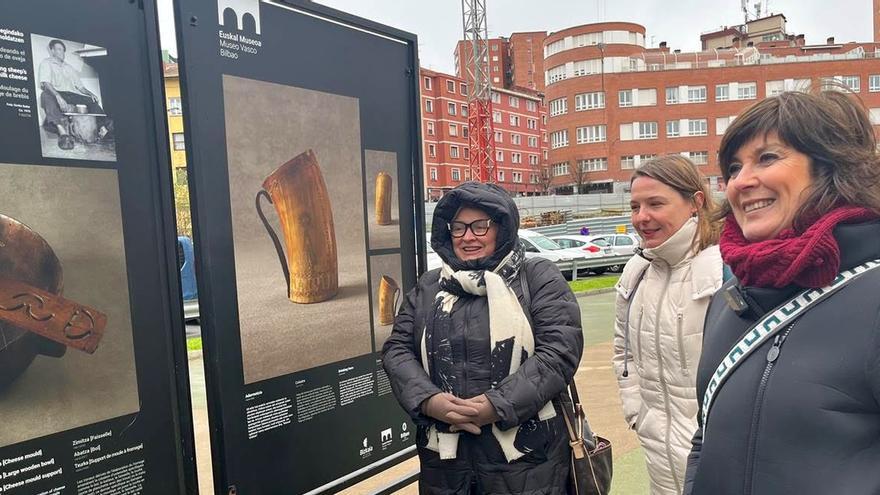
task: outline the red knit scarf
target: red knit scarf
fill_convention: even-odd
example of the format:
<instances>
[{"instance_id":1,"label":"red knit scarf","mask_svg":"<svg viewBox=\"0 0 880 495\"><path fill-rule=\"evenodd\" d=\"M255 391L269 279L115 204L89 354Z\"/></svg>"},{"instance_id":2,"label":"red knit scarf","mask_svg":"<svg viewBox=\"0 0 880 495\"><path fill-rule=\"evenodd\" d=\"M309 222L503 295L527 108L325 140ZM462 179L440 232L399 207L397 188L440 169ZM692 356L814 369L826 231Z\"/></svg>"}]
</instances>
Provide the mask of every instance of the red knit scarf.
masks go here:
<instances>
[{"instance_id":1,"label":"red knit scarf","mask_svg":"<svg viewBox=\"0 0 880 495\"><path fill-rule=\"evenodd\" d=\"M774 239L756 242L746 240L732 213L727 217L719 244L723 259L737 277L742 285L772 288L780 288L793 283L803 287L820 288L829 285L840 271L840 251L833 234L833 228L840 223L858 223L879 218L870 210L862 207L844 206L835 209L821 217L804 232L799 235L791 228L783 231Z\"/></svg>"}]
</instances>

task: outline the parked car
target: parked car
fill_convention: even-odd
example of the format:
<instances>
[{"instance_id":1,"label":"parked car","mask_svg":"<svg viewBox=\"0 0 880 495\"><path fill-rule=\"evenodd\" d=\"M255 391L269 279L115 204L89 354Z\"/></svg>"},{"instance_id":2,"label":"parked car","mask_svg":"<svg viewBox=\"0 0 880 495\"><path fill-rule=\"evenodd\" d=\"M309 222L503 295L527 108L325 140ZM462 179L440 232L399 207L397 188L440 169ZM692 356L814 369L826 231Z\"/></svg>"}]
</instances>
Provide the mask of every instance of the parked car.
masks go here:
<instances>
[{"instance_id":1,"label":"parked car","mask_svg":"<svg viewBox=\"0 0 880 495\"><path fill-rule=\"evenodd\" d=\"M191 321L198 320L199 316L198 292L194 264L194 253L193 242L189 237L183 236L178 236L177 241L177 256L178 266L180 273L184 315L184 321Z\"/></svg>"},{"instance_id":2,"label":"parked car","mask_svg":"<svg viewBox=\"0 0 880 495\"><path fill-rule=\"evenodd\" d=\"M588 236L578 235L554 235L549 238L564 248L573 249L583 251L586 256L593 259L609 256L614 256L613 250L604 240L600 240L593 242ZM593 273L600 274L604 273L609 267L595 267L590 269Z\"/></svg>"},{"instance_id":3,"label":"parked car","mask_svg":"<svg viewBox=\"0 0 880 495\"><path fill-rule=\"evenodd\" d=\"M438 254L434 251L431 245L431 235L429 232L426 236L426 244L427 266L427 270L431 270L442 267L442 261Z\"/></svg>"},{"instance_id":4,"label":"parked car","mask_svg":"<svg viewBox=\"0 0 880 495\"><path fill-rule=\"evenodd\" d=\"M638 236L634 234L616 234L594 235L586 236L590 241L599 245L604 244L611 248L614 255L631 255L635 253L640 244L640 240ZM615 264L608 267L611 272L620 272L623 268L624 264Z\"/></svg>"},{"instance_id":5,"label":"parked car","mask_svg":"<svg viewBox=\"0 0 880 495\"><path fill-rule=\"evenodd\" d=\"M524 246L526 258L541 257L549 260L553 262L564 272L572 272L573 263L578 261L587 259L589 257L586 252L576 248L564 248L552 240L542 234L526 229L518 229L520 240Z\"/></svg>"}]
</instances>

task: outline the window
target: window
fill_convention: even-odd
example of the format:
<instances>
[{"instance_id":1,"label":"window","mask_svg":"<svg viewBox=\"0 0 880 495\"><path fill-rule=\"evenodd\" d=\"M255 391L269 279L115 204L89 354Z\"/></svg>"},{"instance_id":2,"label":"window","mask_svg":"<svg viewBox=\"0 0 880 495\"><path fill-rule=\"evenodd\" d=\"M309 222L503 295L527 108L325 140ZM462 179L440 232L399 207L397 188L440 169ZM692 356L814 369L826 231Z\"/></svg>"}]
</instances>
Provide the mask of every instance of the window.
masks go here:
<instances>
[{"instance_id":1,"label":"window","mask_svg":"<svg viewBox=\"0 0 880 495\"><path fill-rule=\"evenodd\" d=\"M526 100L526 108L527 110L532 112L537 111L537 105L535 101L531 100Z\"/></svg>"},{"instance_id":2,"label":"window","mask_svg":"<svg viewBox=\"0 0 880 495\"><path fill-rule=\"evenodd\" d=\"M530 182L534 184L537 184L538 182L538 174L532 173L530 175Z\"/></svg>"},{"instance_id":3,"label":"window","mask_svg":"<svg viewBox=\"0 0 880 495\"><path fill-rule=\"evenodd\" d=\"M503 150L496 150L496 157L495 157L497 162L503 162L504 160L504 154Z\"/></svg>"},{"instance_id":4,"label":"window","mask_svg":"<svg viewBox=\"0 0 880 495\"><path fill-rule=\"evenodd\" d=\"M522 162L522 157L521 153L516 152L512 152L511 155L511 163L514 164L521 164Z\"/></svg>"},{"instance_id":5,"label":"window","mask_svg":"<svg viewBox=\"0 0 880 495\"><path fill-rule=\"evenodd\" d=\"M432 100L426 100L425 103L425 111L429 113L433 113L433 104Z\"/></svg>"},{"instance_id":6,"label":"window","mask_svg":"<svg viewBox=\"0 0 880 495\"><path fill-rule=\"evenodd\" d=\"M182 115L182 111L181 98L179 97L171 97L168 101L168 113L171 115Z\"/></svg>"},{"instance_id":7,"label":"window","mask_svg":"<svg viewBox=\"0 0 880 495\"><path fill-rule=\"evenodd\" d=\"M553 164L551 168L553 176L559 176L568 175L569 171L568 162L561 163Z\"/></svg>"},{"instance_id":8,"label":"window","mask_svg":"<svg viewBox=\"0 0 880 495\"><path fill-rule=\"evenodd\" d=\"M619 92L619 107L629 107L633 106L632 95L632 90L623 90Z\"/></svg>"},{"instance_id":9,"label":"window","mask_svg":"<svg viewBox=\"0 0 880 495\"><path fill-rule=\"evenodd\" d=\"M514 127L518 127L520 124L520 120L519 116L515 115L510 115L509 118L510 125Z\"/></svg>"},{"instance_id":10,"label":"window","mask_svg":"<svg viewBox=\"0 0 880 495\"><path fill-rule=\"evenodd\" d=\"M461 104L461 115L465 117L468 116L468 108L467 104Z\"/></svg>"},{"instance_id":11,"label":"window","mask_svg":"<svg viewBox=\"0 0 880 495\"><path fill-rule=\"evenodd\" d=\"M469 137L469 128L466 126L462 126L462 137L467 138Z\"/></svg>"},{"instance_id":12,"label":"window","mask_svg":"<svg viewBox=\"0 0 880 495\"><path fill-rule=\"evenodd\" d=\"M498 61L498 57L497 55L493 55L492 57L492 61L496 62ZM495 51L497 51L497 46L496 46L492 48L495 48Z\"/></svg>"},{"instance_id":13,"label":"window","mask_svg":"<svg viewBox=\"0 0 880 495\"><path fill-rule=\"evenodd\" d=\"M435 123L430 121L426 123L426 134L429 135L435 135Z\"/></svg>"},{"instance_id":14,"label":"window","mask_svg":"<svg viewBox=\"0 0 880 495\"><path fill-rule=\"evenodd\" d=\"M459 88L460 91L459 91L461 95L468 95L468 88L467 84L463 83L460 83Z\"/></svg>"},{"instance_id":15,"label":"window","mask_svg":"<svg viewBox=\"0 0 880 495\"><path fill-rule=\"evenodd\" d=\"M546 71L546 80L547 84L551 84L565 79L567 78L566 69L565 65L561 65L552 68Z\"/></svg>"},{"instance_id":16,"label":"window","mask_svg":"<svg viewBox=\"0 0 880 495\"><path fill-rule=\"evenodd\" d=\"M536 155L530 154L529 157L529 164L532 165L537 165L538 163L538 156Z\"/></svg>"},{"instance_id":17,"label":"window","mask_svg":"<svg viewBox=\"0 0 880 495\"><path fill-rule=\"evenodd\" d=\"M469 160L469 147L463 147L462 152L463 150L463 158L467 160L468 158Z\"/></svg>"},{"instance_id":18,"label":"window","mask_svg":"<svg viewBox=\"0 0 880 495\"><path fill-rule=\"evenodd\" d=\"M522 173L520 172L512 172L512 182L517 183L522 183Z\"/></svg>"},{"instance_id":19,"label":"window","mask_svg":"<svg viewBox=\"0 0 880 495\"><path fill-rule=\"evenodd\" d=\"M185 151L185 139L183 133L172 133L173 143L173 149L177 151Z\"/></svg>"},{"instance_id":20,"label":"window","mask_svg":"<svg viewBox=\"0 0 880 495\"><path fill-rule=\"evenodd\" d=\"M630 155L631 156L621 156L620 162L620 166L621 170L631 170L635 168L635 157Z\"/></svg>"},{"instance_id":21,"label":"window","mask_svg":"<svg viewBox=\"0 0 880 495\"><path fill-rule=\"evenodd\" d=\"M725 101L729 101L729 87L728 83L723 85L716 85L715 89L716 89L715 101L718 102Z\"/></svg>"},{"instance_id":22,"label":"window","mask_svg":"<svg viewBox=\"0 0 880 495\"><path fill-rule=\"evenodd\" d=\"M448 80L446 81L447 91L451 93L455 93L455 82L451 80Z\"/></svg>"},{"instance_id":23,"label":"window","mask_svg":"<svg viewBox=\"0 0 880 495\"><path fill-rule=\"evenodd\" d=\"M552 55L561 51L565 49L565 39L561 39L552 43L551 43L545 47L545 57Z\"/></svg>"},{"instance_id":24,"label":"window","mask_svg":"<svg viewBox=\"0 0 880 495\"><path fill-rule=\"evenodd\" d=\"M693 163L697 165L706 165L708 162L708 151L698 151L696 152L689 152L688 156Z\"/></svg>"},{"instance_id":25,"label":"window","mask_svg":"<svg viewBox=\"0 0 880 495\"><path fill-rule=\"evenodd\" d=\"M453 158L459 158L459 147L451 144L450 149L450 157Z\"/></svg>"},{"instance_id":26,"label":"window","mask_svg":"<svg viewBox=\"0 0 880 495\"><path fill-rule=\"evenodd\" d=\"M496 123L501 123L502 119L502 113L499 111L493 111L493 122Z\"/></svg>"},{"instance_id":27,"label":"window","mask_svg":"<svg viewBox=\"0 0 880 495\"><path fill-rule=\"evenodd\" d=\"M600 109L605 107L605 96L604 92L595 92L591 93L584 93L575 95L575 111L581 111L593 109Z\"/></svg>"},{"instance_id":28,"label":"window","mask_svg":"<svg viewBox=\"0 0 880 495\"><path fill-rule=\"evenodd\" d=\"M435 144L428 144L428 153L429 157L436 157L436 148Z\"/></svg>"},{"instance_id":29,"label":"window","mask_svg":"<svg viewBox=\"0 0 880 495\"><path fill-rule=\"evenodd\" d=\"M592 126L580 127L576 129L577 144L601 142L606 140L606 125L596 125Z\"/></svg>"},{"instance_id":30,"label":"window","mask_svg":"<svg viewBox=\"0 0 880 495\"><path fill-rule=\"evenodd\" d=\"M578 162L581 172L590 172L603 171L607 170L607 158L594 158L581 160Z\"/></svg>"},{"instance_id":31,"label":"window","mask_svg":"<svg viewBox=\"0 0 880 495\"><path fill-rule=\"evenodd\" d=\"M449 126L449 135L455 137L453 136L458 136L458 125L456 124L450 123Z\"/></svg>"},{"instance_id":32,"label":"window","mask_svg":"<svg viewBox=\"0 0 880 495\"><path fill-rule=\"evenodd\" d=\"M460 170L457 168L452 168L451 171L451 175L452 181L456 182L460 181Z\"/></svg>"},{"instance_id":33,"label":"window","mask_svg":"<svg viewBox=\"0 0 880 495\"><path fill-rule=\"evenodd\" d=\"M491 99L493 103L499 103L500 105L501 100L501 96L499 93L493 92L491 94Z\"/></svg>"},{"instance_id":34,"label":"window","mask_svg":"<svg viewBox=\"0 0 880 495\"><path fill-rule=\"evenodd\" d=\"M840 76L839 81L851 90L856 93L860 92L860 80L859 76Z\"/></svg>"},{"instance_id":35,"label":"window","mask_svg":"<svg viewBox=\"0 0 880 495\"><path fill-rule=\"evenodd\" d=\"M497 173L497 180L500 182L504 182L505 180L505 174L503 170L498 170Z\"/></svg>"},{"instance_id":36,"label":"window","mask_svg":"<svg viewBox=\"0 0 880 495\"><path fill-rule=\"evenodd\" d=\"M503 141L503 133L500 131L495 131L495 142L498 143L502 143Z\"/></svg>"},{"instance_id":37,"label":"window","mask_svg":"<svg viewBox=\"0 0 880 495\"><path fill-rule=\"evenodd\" d=\"M519 98L515 96L509 96L508 98L510 107L519 108Z\"/></svg>"},{"instance_id":38,"label":"window","mask_svg":"<svg viewBox=\"0 0 880 495\"><path fill-rule=\"evenodd\" d=\"M528 146L531 147L536 148L538 145L538 140L537 136L528 136Z\"/></svg>"},{"instance_id":39,"label":"window","mask_svg":"<svg viewBox=\"0 0 880 495\"><path fill-rule=\"evenodd\" d=\"M500 83L500 78L498 77L493 77L493 83Z\"/></svg>"},{"instance_id":40,"label":"window","mask_svg":"<svg viewBox=\"0 0 880 495\"><path fill-rule=\"evenodd\" d=\"M688 136L705 136L708 134L707 129L707 119L690 119L688 122Z\"/></svg>"},{"instance_id":41,"label":"window","mask_svg":"<svg viewBox=\"0 0 880 495\"><path fill-rule=\"evenodd\" d=\"M549 154L550 153L546 150L543 150L543 158L545 161L548 160Z\"/></svg>"},{"instance_id":42,"label":"window","mask_svg":"<svg viewBox=\"0 0 880 495\"><path fill-rule=\"evenodd\" d=\"M519 134L511 134L511 144L517 145L521 145L521 135Z\"/></svg>"},{"instance_id":43,"label":"window","mask_svg":"<svg viewBox=\"0 0 880 495\"><path fill-rule=\"evenodd\" d=\"M554 99L549 102L549 108L550 116L555 116L567 113L567 98L562 98Z\"/></svg>"},{"instance_id":44,"label":"window","mask_svg":"<svg viewBox=\"0 0 880 495\"><path fill-rule=\"evenodd\" d=\"M638 134L637 139L656 139L658 134L658 127L657 122L640 122L638 126Z\"/></svg>"},{"instance_id":45,"label":"window","mask_svg":"<svg viewBox=\"0 0 880 495\"><path fill-rule=\"evenodd\" d=\"M666 122L666 138L680 137L680 120L671 120Z\"/></svg>"},{"instance_id":46,"label":"window","mask_svg":"<svg viewBox=\"0 0 880 495\"><path fill-rule=\"evenodd\" d=\"M667 105L674 104L679 104L679 87L670 87L665 89L666 96L665 98L665 102Z\"/></svg>"},{"instance_id":47,"label":"window","mask_svg":"<svg viewBox=\"0 0 880 495\"><path fill-rule=\"evenodd\" d=\"M563 147L568 146L568 135L567 130L561 130L550 133L551 148L555 149Z\"/></svg>"},{"instance_id":48,"label":"window","mask_svg":"<svg viewBox=\"0 0 880 495\"><path fill-rule=\"evenodd\" d=\"M584 76L590 74L595 74L600 72L601 68L601 61L598 59L587 60L575 61L573 65L573 69L574 76Z\"/></svg>"},{"instance_id":49,"label":"window","mask_svg":"<svg viewBox=\"0 0 880 495\"><path fill-rule=\"evenodd\" d=\"M538 120L529 118L528 120L527 118L527 128L530 129L537 129L537 121Z\"/></svg>"},{"instance_id":50,"label":"window","mask_svg":"<svg viewBox=\"0 0 880 495\"><path fill-rule=\"evenodd\" d=\"M880 92L880 75L869 75L868 80L868 86L869 92Z\"/></svg>"},{"instance_id":51,"label":"window","mask_svg":"<svg viewBox=\"0 0 880 495\"><path fill-rule=\"evenodd\" d=\"M706 86L697 86L693 87L688 87L688 103L701 103L707 101L707 95Z\"/></svg>"},{"instance_id":52,"label":"window","mask_svg":"<svg viewBox=\"0 0 880 495\"><path fill-rule=\"evenodd\" d=\"M765 84L765 91L767 97L775 96L785 91L784 80L778 80L776 81L767 81Z\"/></svg>"},{"instance_id":53,"label":"window","mask_svg":"<svg viewBox=\"0 0 880 495\"><path fill-rule=\"evenodd\" d=\"M449 102L448 105L448 114L453 116L456 115L456 104L451 102Z\"/></svg>"},{"instance_id":54,"label":"window","mask_svg":"<svg viewBox=\"0 0 880 495\"><path fill-rule=\"evenodd\" d=\"M438 179L438 175L437 168L433 167L431 167L430 170L430 180L433 181L437 181Z\"/></svg>"},{"instance_id":55,"label":"window","mask_svg":"<svg viewBox=\"0 0 880 495\"><path fill-rule=\"evenodd\" d=\"M739 83L737 90L737 99L739 100L756 99L756 82L750 82L748 83Z\"/></svg>"},{"instance_id":56,"label":"window","mask_svg":"<svg viewBox=\"0 0 880 495\"><path fill-rule=\"evenodd\" d=\"M430 77L424 77L424 88L427 90L432 90L432 81Z\"/></svg>"},{"instance_id":57,"label":"window","mask_svg":"<svg viewBox=\"0 0 880 495\"><path fill-rule=\"evenodd\" d=\"M491 50L494 51L498 51L498 44L491 44Z\"/></svg>"},{"instance_id":58,"label":"window","mask_svg":"<svg viewBox=\"0 0 880 495\"><path fill-rule=\"evenodd\" d=\"M716 135L723 135L726 130L733 119L732 117L717 117L716 120Z\"/></svg>"}]
</instances>

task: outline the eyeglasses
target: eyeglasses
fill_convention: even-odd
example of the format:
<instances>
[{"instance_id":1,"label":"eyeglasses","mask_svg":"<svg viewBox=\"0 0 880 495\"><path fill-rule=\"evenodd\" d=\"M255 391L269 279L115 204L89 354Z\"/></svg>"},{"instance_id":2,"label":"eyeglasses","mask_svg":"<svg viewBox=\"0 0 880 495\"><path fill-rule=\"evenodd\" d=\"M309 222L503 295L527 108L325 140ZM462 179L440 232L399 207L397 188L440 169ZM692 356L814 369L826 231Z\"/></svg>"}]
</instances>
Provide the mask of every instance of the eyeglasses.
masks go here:
<instances>
[{"instance_id":1,"label":"eyeglasses","mask_svg":"<svg viewBox=\"0 0 880 495\"><path fill-rule=\"evenodd\" d=\"M492 223L491 219L479 219L469 223L454 221L449 223L448 226L450 233L453 238L460 238L464 236L469 228L475 236L481 237L485 236L488 232Z\"/></svg>"}]
</instances>

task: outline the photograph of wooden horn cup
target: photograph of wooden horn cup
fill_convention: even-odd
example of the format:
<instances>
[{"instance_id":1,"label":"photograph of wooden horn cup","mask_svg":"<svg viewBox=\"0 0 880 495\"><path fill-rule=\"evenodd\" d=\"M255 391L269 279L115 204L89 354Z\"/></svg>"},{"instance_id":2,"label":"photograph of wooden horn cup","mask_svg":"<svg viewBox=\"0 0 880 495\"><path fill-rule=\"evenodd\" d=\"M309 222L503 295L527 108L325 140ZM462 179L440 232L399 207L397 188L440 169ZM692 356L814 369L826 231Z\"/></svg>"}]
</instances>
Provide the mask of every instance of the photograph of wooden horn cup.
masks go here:
<instances>
[{"instance_id":1,"label":"photograph of wooden horn cup","mask_svg":"<svg viewBox=\"0 0 880 495\"><path fill-rule=\"evenodd\" d=\"M384 274L380 281L378 290L379 310L379 325L384 326L393 324L399 297L401 290L397 282L392 278Z\"/></svg>"},{"instance_id":2,"label":"photograph of wooden horn cup","mask_svg":"<svg viewBox=\"0 0 880 495\"><path fill-rule=\"evenodd\" d=\"M107 317L104 313L61 296L63 288L62 266L54 252L42 236L13 218L0 214L0 338L0 391L25 371L38 354L54 357L62 357L68 346L90 354L95 352L106 328Z\"/></svg>"},{"instance_id":3,"label":"photograph of wooden horn cup","mask_svg":"<svg viewBox=\"0 0 880 495\"><path fill-rule=\"evenodd\" d=\"M317 303L334 297L338 291L338 265L336 239L331 204L324 179L314 152L308 150L280 166L265 179L255 199L257 212L275 246L287 284L289 300L295 303ZM287 256L277 235L267 220L261 208L261 198L268 200L274 207L279 218Z\"/></svg>"},{"instance_id":4,"label":"photograph of wooden horn cup","mask_svg":"<svg viewBox=\"0 0 880 495\"><path fill-rule=\"evenodd\" d=\"M390 225L392 222L391 212L392 198L392 179L390 175L384 171L380 171L376 177L375 190L375 211L376 223L379 225Z\"/></svg>"}]
</instances>

